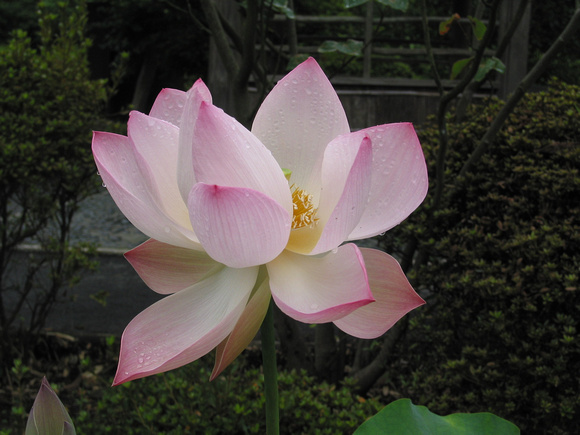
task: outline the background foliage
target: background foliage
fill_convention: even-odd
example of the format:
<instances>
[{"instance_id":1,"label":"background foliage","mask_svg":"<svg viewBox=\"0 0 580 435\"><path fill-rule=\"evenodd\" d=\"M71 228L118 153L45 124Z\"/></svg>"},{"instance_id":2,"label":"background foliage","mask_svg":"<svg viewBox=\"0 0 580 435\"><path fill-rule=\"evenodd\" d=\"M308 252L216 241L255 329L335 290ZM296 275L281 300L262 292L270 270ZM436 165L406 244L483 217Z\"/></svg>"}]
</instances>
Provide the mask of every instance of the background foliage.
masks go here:
<instances>
[{"instance_id":1,"label":"background foliage","mask_svg":"<svg viewBox=\"0 0 580 435\"><path fill-rule=\"evenodd\" d=\"M474 170L456 188L445 206L435 217L435 225L425 227L428 209L415 214L401 231L419 237L422 249L430 251L430 261L414 271L414 283L429 294L427 305L412 322L407 353L401 356L408 364L406 369L399 366L390 373L406 385L404 393L440 415L458 411L490 411L517 424L524 433L574 433L580 413L580 337L578 333L580 294L578 275L580 266L580 88L553 80L548 91L528 95L513 113L491 149ZM449 123L450 147L448 171L450 176L457 172L503 103L494 99L474 108L463 123ZM428 162L434 162L436 129L428 125L420 134Z\"/></svg>"}]
</instances>

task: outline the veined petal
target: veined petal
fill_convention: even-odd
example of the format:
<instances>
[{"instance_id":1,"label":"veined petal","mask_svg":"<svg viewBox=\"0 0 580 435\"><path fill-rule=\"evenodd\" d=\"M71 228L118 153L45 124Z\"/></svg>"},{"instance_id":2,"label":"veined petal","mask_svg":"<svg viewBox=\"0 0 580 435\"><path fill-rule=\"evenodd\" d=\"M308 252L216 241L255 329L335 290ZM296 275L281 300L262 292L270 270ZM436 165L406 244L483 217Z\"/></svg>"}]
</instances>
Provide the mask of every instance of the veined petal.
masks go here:
<instances>
[{"instance_id":1,"label":"veined petal","mask_svg":"<svg viewBox=\"0 0 580 435\"><path fill-rule=\"evenodd\" d=\"M262 280L259 275L256 286L243 312L230 335L217 346L215 364L210 379L211 380L215 379L250 343L256 335L265 317L270 301L270 290L265 272Z\"/></svg>"},{"instance_id":2,"label":"veined petal","mask_svg":"<svg viewBox=\"0 0 580 435\"><path fill-rule=\"evenodd\" d=\"M125 253L125 257L130 263L145 283L153 290L161 294L171 294L193 285L218 268L222 266L202 251L197 251L174 246L150 239L135 248Z\"/></svg>"},{"instance_id":3,"label":"veined petal","mask_svg":"<svg viewBox=\"0 0 580 435\"><path fill-rule=\"evenodd\" d=\"M281 168L272 155L257 138L237 121L218 108L209 104L202 103L199 111L197 123L193 138L193 166L197 182L225 186L250 188L263 193L276 201L291 214L292 210L292 201L288 183Z\"/></svg>"},{"instance_id":4,"label":"veined petal","mask_svg":"<svg viewBox=\"0 0 580 435\"><path fill-rule=\"evenodd\" d=\"M264 264L280 254L288 241L291 225L291 217L279 203L258 191L239 187L225 187L197 182L190 194L188 204L193 228L206 252L217 261L231 267L246 267Z\"/></svg>"},{"instance_id":5,"label":"veined petal","mask_svg":"<svg viewBox=\"0 0 580 435\"><path fill-rule=\"evenodd\" d=\"M213 349L228 336L237 322L245 307L257 277L259 267L252 268L236 269L224 267L220 271L209 276L195 285L168 296L149 307L132 320L125 330L122 337L119 363L113 386L118 384L150 375L163 372L182 366L199 358Z\"/></svg>"},{"instance_id":6,"label":"veined petal","mask_svg":"<svg viewBox=\"0 0 580 435\"><path fill-rule=\"evenodd\" d=\"M74 434L74 426L70 417L66 409L50 385L45 377L43 377L39 391L36 397L28 418L25 435L48 434L61 434L65 428L65 424L69 424L69 431L71 428Z\"/></svg>"},{"instance_id":7,"label":"veined petal","mask_svg":"<svg viewBox=\"0 0 580 435\"><path fill-rule=\"evenodd\" d=\"M95 132L93 137L92 148L95 160L100 174L108 190L118 207L132 224L145 234L155 239L166 243L191 249L202 249L192 231L176 225L175 221L165 213L156 200L160 195L155 184L150 170L144 161L138 162L142 157L136 152L132 143L127 137L109 133Z\"/></svg>"},{"instance_id":8,"label":"veined petal","mask_svg":"<svg viewBox=\"0 0 580 435\"><path fill-rule=\"evenodd\" d=\"M320 257L306 256L286 251L266 265L270 278L270 286L273 298L280 309L290 317L305 323L324 323L339 319L360 307L374 301L368 283L364 263L359 250L354 244L347 244Z\"/></svg>"},{"instance_id":9,"label":"veined petal","mask_svg":"<svg viewBox=\"0 0 580 435\"><path fill-rule=\"evenodd\" d=\"M376 301L360 308L339 320L334 321L335 325L345 332L353 336L366 339L372 339L381 336L406 314L426 302L413 290L397 261L386 253L374 249L362 248L361 251L363 256L372 293Z\"/></svg>"},{"instance_id":10,"label":"veined petal","mask_svg":"<svg viewBox=\"0 0 580 435\"><path fill-rule=\"evenodd\" d=\"M180 194L177 181L178 147L179 129L171 123L133 111L130 115L128 123L128 136L135 146L137 151L147 164L157 189L153 191L161 195L156 201L163 205L165 213L174 219L177 224L187 229L191 229L187 207Z\"/></svg>"},{"instance_id":11,"label":"veined petal","mask_svg":"<svg viewBox=\"0 0 580 435\"><path fill-rule=\"evenodd\" d=\"M180 90L165 88L158 95L150 111L149 116L154 117L169 122L178 127L180 126L181 119L187 97L186 92Z\"/></svg>"},{"instance_id":12,"label":"veined petal","mask_svg":"<svg viewBox=\"0 0 580 435\"><path fill-rule=\"evenodd\" d=\"M372 141L373 151L372 184L368 198L368 203L359 223L349 236L349 240L363 239L377 235L390 229L404 220L421 204L427 193L428 183L426 164L420 144L412 124L408 123L399 123L373 127L353 133L353 135L368 135Z\"/></svg>"},{"instance_id":13,"label":"veined petal","mask_svg":"<svg viewBox=\"0 0 580 435\"><path fill-rule=\"evenodd\" d=\"M259 109L253 122L252 131L273 154L280 166L292 171L291 182L312 194L317 203L320 186L320 174L324 150L331 140L350 131L347 119L342 104L327 77L313 58L309 58L280 80L268 95Z\"/></svg>"},{"instance_id":14,"label":"veined petal","mask_svg":"<svg viewBox=\"0 0 580 435\"><path fill-rule=\"evenodd\" d=\"M338 140L331 142L327 148L322 170L322 183L323 187L318 212L320 220L318 224L323 226L322 234L311 254L317 254L328 251L337 247L344 241L356 226L364 212L371 184L372 149L371 140L365 136L359 144L351 144L343 135L344 140ZM353 148L358 151L351 160Z\"/></svg>"},{"instance_id":15,"label":"veined petal","mask_svg":"<svg viewBox=\"0 0 580 435\"><path fill-rule=\"evenodd\" d=\"M198 79L186 95L186 100L180 123L178 160L177 175L179 190L183 200L186 204L191 189L195 183L195 177L192 158L193 140L193 136L197 121L200 106L202 101L211 104L212 100L211 94L209 90L202 80Z\"/></svg>"}]
</instances>

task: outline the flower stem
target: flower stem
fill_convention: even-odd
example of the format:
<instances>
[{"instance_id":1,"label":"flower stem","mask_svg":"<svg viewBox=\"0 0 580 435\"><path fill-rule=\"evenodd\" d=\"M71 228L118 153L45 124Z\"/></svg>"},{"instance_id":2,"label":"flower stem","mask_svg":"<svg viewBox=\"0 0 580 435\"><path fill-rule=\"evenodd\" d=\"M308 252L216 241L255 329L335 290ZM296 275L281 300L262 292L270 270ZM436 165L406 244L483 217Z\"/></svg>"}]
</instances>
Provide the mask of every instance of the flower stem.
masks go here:
<instances>
[{"instance_id":1,"label":"flower stem","mask_svg":"<svg viewBox=\"0 0 580 435\"><path fill-rule=\"evenodd\" d=\"M273 314L273 302L271 301L265 318L261 326L262 352L266 413L266 423L267 435L279 435L279 411L276 358L275 347L275 340Z\"/></svg>"}]
</instances>

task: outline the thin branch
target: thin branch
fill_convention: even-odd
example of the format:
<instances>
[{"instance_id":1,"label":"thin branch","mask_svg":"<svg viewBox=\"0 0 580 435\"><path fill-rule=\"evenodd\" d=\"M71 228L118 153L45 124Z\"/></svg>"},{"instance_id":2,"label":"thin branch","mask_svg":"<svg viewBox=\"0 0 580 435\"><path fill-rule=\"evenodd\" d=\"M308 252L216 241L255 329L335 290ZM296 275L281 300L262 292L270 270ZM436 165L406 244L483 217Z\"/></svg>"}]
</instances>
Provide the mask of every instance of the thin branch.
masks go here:
<instances>
[{"instance_id":1,"label":"thin branch","mask_svg":"<svg viewBox=\"0 0 580 435\"><path fill-rule=\"evenodd\" d=\"M440 75L437 68L434 56L430 38L428 20L427 13L426 0L421 0L422 18L422 27L424 35L424 41L427 54L432 73L440 95L443 95L444 91L441 80Z\"/></svg>"},{"instance_id":2,"label":"thin branch","mask_svg":"<svg viewBox=\"0 0 580 435\"><path fill-rule=\"evenodd\" d=\"M448 143L448 137L446 120L447 108L450 102L454 100L467 86L472 80L477 72L486 47L490 44L495 28L497 9L501 0L494 0L490 12L489 25L483 38L476 51L467 73L453 89L443 95L440 100L437 118L440 140L440 144L436 164L436 183L432 211L438 209L443 194L445 174L445 162Z\"/></svg>"},{"instance_id":3,"label":"thin branch","mask_svg":"<svg viewBox=\"0 0 580 435\"><path fill-rule=\"evenodd\" d=\"M230 77L233 78L239 69L238 63L235 58L234 54L229 44L227 36L214 3L212 0L200 0L201 5L203 10L209 27L227 72Z\"/></svg>"},{"instance_id":4,"label":"thin branch","mask_svg":"<svg viewBox=\"0 0 580 435\"><path fill-rule=\"evenodd\" d=\"M580 8L577 8L574 14L566 27L547 51L528 74L524 77L514 92L500 111L494 120L477 147L466 162L460 171L458 177L460 179L466 175L479 160L493 141L511 112L529 89L538 79L552 60L571 38L580 26Z\"/></svg>"}]
</instances>

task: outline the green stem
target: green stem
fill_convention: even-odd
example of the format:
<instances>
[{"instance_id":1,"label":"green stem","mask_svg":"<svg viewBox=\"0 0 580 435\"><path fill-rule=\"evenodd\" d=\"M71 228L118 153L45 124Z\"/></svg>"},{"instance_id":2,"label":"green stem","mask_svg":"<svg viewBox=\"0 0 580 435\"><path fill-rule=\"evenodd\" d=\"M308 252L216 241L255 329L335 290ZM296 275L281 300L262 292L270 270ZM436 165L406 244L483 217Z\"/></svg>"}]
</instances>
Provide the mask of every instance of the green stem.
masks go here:
<instances>
[{"instance_id":1,"label":"green stem","mask_svg":"<svg viewBox=\"0 0 580 435\"><path fill-rule=\"evenodd\" d=\"M273 302L271 301L265 318L261 326L262 352L266 413L266 423L267 435L279 435L279 407L277 377L277 369L275 347L275 339L273 315Z\"/></svg>"}]
</instances>

